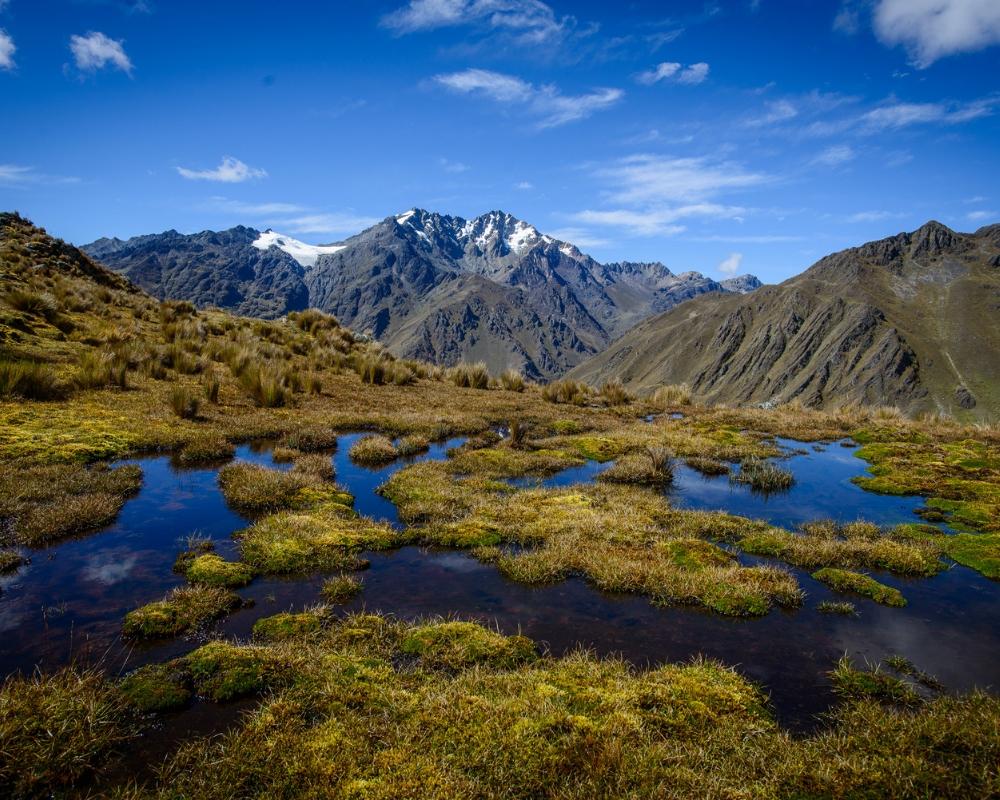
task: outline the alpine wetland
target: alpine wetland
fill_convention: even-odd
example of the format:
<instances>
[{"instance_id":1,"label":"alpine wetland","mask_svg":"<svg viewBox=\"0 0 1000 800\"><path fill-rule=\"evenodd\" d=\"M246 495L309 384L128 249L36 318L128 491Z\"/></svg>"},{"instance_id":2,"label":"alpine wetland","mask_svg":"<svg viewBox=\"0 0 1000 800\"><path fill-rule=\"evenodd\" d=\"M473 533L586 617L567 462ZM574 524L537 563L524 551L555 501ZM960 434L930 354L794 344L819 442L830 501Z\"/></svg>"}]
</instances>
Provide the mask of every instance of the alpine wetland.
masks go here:
<instances>
[{"instance_id":1,"label":"alpine wetland","mask_svg":"<svg viewBox=\"0 0 1000 800\"><path fill-rule=\"evenodd\" d=\"M1000 9L976 0L823 2L791 11L772 1L607 4L503 0L381 0L367 4L167 3L0 0L0 79L8 121L0 134L0 796L14 798L410 800L766 800L1000 797L1000 218L997 206Z\"/></svg>"}]
</instances>

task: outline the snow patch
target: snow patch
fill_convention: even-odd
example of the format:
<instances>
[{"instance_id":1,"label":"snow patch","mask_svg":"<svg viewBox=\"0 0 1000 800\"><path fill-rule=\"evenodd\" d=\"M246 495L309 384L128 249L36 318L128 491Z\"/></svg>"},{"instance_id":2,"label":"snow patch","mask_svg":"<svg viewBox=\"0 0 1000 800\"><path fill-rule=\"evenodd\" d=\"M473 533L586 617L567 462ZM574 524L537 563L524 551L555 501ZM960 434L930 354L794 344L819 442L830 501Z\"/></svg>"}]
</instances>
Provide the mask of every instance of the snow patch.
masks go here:
<instances>
[{"instance_id":1,"label":"snow patch","mask_svg":"<svg viewBox=\"0 0 1000 800\"><path fill-rule=\"evenodd\" d=\"M310 245L290 237L282 235L270 230L266 230L252 244L257 249L265 251L272 247L277 247L289 255L305 268L315 266L318 256L326 254L332 254L344 249L347 245Z\"/></svg>"},{"instance_id":2,"label":"snow patch","mask_svg":"<svg viewBox=\"0 0 1000 800\"><path fill-rule=\"evenodd\" d=\"M519 220L512 233L508 236L507 243L509 248L514 252L519 254L532 247L536 243L540 237L538 231L532 226Z\"/></svg>"}]
</instances>

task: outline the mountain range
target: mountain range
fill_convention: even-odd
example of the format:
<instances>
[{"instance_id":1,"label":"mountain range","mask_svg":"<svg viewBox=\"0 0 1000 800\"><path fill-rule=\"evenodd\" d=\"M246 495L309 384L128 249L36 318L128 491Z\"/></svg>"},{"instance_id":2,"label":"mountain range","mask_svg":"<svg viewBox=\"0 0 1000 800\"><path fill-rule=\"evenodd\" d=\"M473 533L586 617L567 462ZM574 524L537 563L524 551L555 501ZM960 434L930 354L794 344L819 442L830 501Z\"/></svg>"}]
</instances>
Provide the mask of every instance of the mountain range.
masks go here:
<instances>
[{"instance_id":1,"label":"mountain range","mask_svg":"<svg viewBox=\"0 0 1000 800\"><path fill-rule=\"evenodd\" d=\"M697 298L640 323L598 355L573 369L568 375L594 384L615 376L637 391L664 384L688 382L697 399L737 404L775 403L797 399L810 406L827 407L849 402L896 405L908 411L970 412L977 416L995 415L1000 408L1000 225L985 226L974 233L958 233L933 220L913 232L900 234L827 256L796 277L745 296L716 294Z\"/></svg>"},{"instance_id":2,"label":"mountain range","mask_svg":"<svg viewBox=\"0 0 1000 800\"><path fill-rule=\"evenodd\" d=\"M571 244L540 233L535 227L504 212L495 210L470 220L412 208L334 245L312 246L274 232L244 227L186 235L173 230L124 240L103 238L81 248L89 255L121 273L158 298L188 299L200 306L216 306L245 315L274 317L313 306L336 316L345 325L379 339L396 355L447 364L482 359L495 372L511 366L533 379L552 379L597 353L642 320L705 293L743 294L762 284L750 274L718 282L696 272L674 273L661 263L599 263Z\"/></svg>"}]
</instances>

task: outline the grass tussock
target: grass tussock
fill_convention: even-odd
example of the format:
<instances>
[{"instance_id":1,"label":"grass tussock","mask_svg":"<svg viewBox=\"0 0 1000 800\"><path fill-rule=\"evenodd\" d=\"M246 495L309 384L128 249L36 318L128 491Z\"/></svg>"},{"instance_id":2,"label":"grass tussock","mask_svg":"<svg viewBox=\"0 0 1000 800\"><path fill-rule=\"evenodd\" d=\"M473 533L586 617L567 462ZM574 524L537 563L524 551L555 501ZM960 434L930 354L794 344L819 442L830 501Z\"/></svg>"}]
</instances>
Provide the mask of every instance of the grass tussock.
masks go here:
<instances>
[{"instance_id":1,"label":"grass tussock","mask_svg":"<svg viewBox=\"0 0 1000 800\"><path fill-rule=\"evenodd\" d=\"M854 604L846 601L822 601L816 605L818 613L827 614L849 616L853 616L857 613Z\"/></svg>"},{"instance_id":2,"label":"grass tussock","mask_svg":"<svg viewBox=\"0 0 1000 800\"><path fill-rule=\"evenodd\" d=\"M641 485L656 487L667 486L673 482L675 469L673 455L668 448L650 446L641 451L625 455L616 461L614 465L600 474L598 479L605 482Z\"/></svg>"},{"instance_id":3,"label":"grass tussock","mask_svg":"<svg viewBox=\"0 0 1000 800\"><path fill-rule=\"evenodd\" d=\"M885 585L866 575L836 568L825 568L813 573L812 577L838 591L855 593L869 598L880 604L898 607L906 606L906 601L901 592L894 588Z\"/></svg>"},{"instance_id":4,"label":"grass tussock","mask_svg":"<svg viewBox=\"0 0 1000 800\"><path fill-rule=\"evenodd\" d=\"M499 380L501 388L508 391L519 392L523 392L526 387L526 383L522 374L518 371L514 369L506 369L500 376Z\"/></svg>"},{"instance_id":5,"label":"grass tussock","mask_svg":"<svg viewBox=\"0 0 1000 800\"><path fill-rule=\"evenodd\" d=\"M146 605L127 613L124 619L123 628L124 635L131 638L160 638L172 636L198 627L229 612L240 604L240 597L230 590L219 586L194 585L175 588L161 600Z\"/></svg>"},{"instance_id":6,"label":"grass tussock","mask_svg":"<svg viewBox=\"0 0 1000 800\"><path fill-rule=\"evenodd\" d=\"M111 754L134 736L134 729L128 718L126 703L118 691L97 672L68 668L49 675L36 674L27 679L18 675L7 678L0 687L0 794L11 798L60 796L73 790L84 778L100 771L107 764Z\"/></svg>"},{"instance_id":7,"label":"grass tussock","mask_svg":"<svg viewBox=\"0 0 1000 800\"><path fill-rule=\"evenodd\" d=\"M138 466L127 465L114 468L98 465L89 468L76 465L48 465L23 468L0 464L0 516L12 519L13 537L16 543L36 547L66 536L83 533L103 527L114 521L126 501L140 489L143 474Z\"/></svg>"},{"instance_id":8,"label":"grass tussock","mask_svg":"<svg viewBox=\"0 0 1000 800\"><path fill-rule=\"evenodd\" d=\"M363 585L361 579L348 575L340 575L328 579L322 584L321 595L324 600L330 603L345 603L361 592Z\"/></svg>"},{"instance_id":9,"label":"grass tussock","mask_svg":"<svg viewBox=\"0 0 1000 800\"><path fill-rule=\"evenodd\" d=\"M390 438L377 434L373 434L358 439L351 448L349 452L351 459L356 463L367 466L381 466L389 463L400 457L400 452Z\"/></svg>"},{"instance_id":10,"label":"grass tussock","mask_svg":"<svg viewBox=\"0 0 1000 800\"><path fill-rule=\"evenodd\" d=\"M323 497L331 500L339 494L331 484L327 484L326 479L332 467L327 458L299 457L295 468L286 472L248 463L238 463L225 466L220 470L218 478L220 488L227 502L236 510L242 513L251 514L307 505Z\"/></svg>"},{"instance_id":11,"label":"grass tussock","mask_svg":"<svg viewBox=\"0 0 1000 800\"><path fill-rule=\"evenodd\" d=\"M591 392L590 387L583 383L569 379L562 379L551 382L542 388L541 396L545 401L556 404L585 405L590 398Z\"/></svg>"},{"instance_id":12,"label":"grass tussock","mask_svg":"<svg viewBox=\"0 0 1000 800\"><path fill-rule=\"evenodd\" d=\"M337 435L332 428L321 426L305 426L289 433L282 439L281 445L285 447L306 453L329 451L334 450L337 445Z\"/></svg>"},{"instance_id":13,"label":"grass tussock","mask_svg":"<svg viewBox=\"0 0 1000 800\"><path fill-rule=\"evenodd\" d=\"M30 360L11 360L0 357L0 398L19 398L42 401L63 400L70 396L70 386L64 382L50 365Z\"/></svg>"},{"instance_id":14,"label":"grass tussock","mask_svg":"<svg viewBox=\"0 0 1000 800\"><path fill-rule=\"evenodd\" d=\"M201 406L201 401L191 390L183 386L176 386L171 391L169 395L169 403L171 410L178 418L188 420L196 419Z\"/></svg>"},{"instance_id":15,"label":"grass tussock","mask_svg":"<svg viewBox=\"0 0 1000 800\"><path fill-rule=\"evenodd\" d=\"M691 404L692 398L690 387L686 384L680 384L678 385L665 385L657 388L650 398L650 404L663 410L673 408L687 406Z\"/></svg>"},{"instance_id":16,"label":"grass tussock","mask_svg":"<svg viewBox=\"0 0 1000 800\"><path fill-rule=\"evenodd\" d=\"M189 673L185 668L182 661L178 660L164 664L153 664L142 667L125 677L119 684L119 690L131 707L143 714L161 713L181 709L188 705L193 695Z\"/></svg>"},{"instance_id":17,"label":"grass tussock","mask_svg":"<svg viewBox=\"0 0 1000 800\"><path fill-rule=\"evenodd\" d=\"M213 553L207 553L197 556L192 560L186 570L186 575L191 584L213 587L236 588L248 584L254 577L252 569L248 565L238 562L230 562Z\"/></svg>"},{"instance_id":18,"label":"grass tussock","mask_svg":"<svg viewBox=\"0 0 1000 800\"><path fill-rule=\"evenodd\" d=\"M231 460L235 453L235 447L232 442L219 435L206 434L187 441L178 452L175 458L176 462L183 466L210 465Z\"/></svg>"},{"instance_id":19,"label":"grass tussock","mask_svg":"<svg viewBox=\"0 0 1000 800\"><path fill-rule=\"evenodd\" d=\"M447 379L456 387L486 390L490 387L490 374L485 362L461 363L447 370Z\"/></svg>"},{"instance_id":20,"label":"grass tussock","mask_svg":"<svg viewBox=\"0 0 1000 800\"><path fill-rule=\"evenodd\" d=\"M909 684L883 671L877 666L864 670L856 669L848 657L844 656L838 662L835 668L830 674L831 681L837 694L848 700L870 700L876 702L907 706L917 705L920 701L920 697Z\"/></svg>"},{"instance_id":21,"label":"grass tussock","mask_svg":"<svg viewBox=\"0 0 1000 800\"><path fill-rule=\"evenodd\" d=\"M732 483L749 485L754 492L768 494L786 491L794 484L794 476L791 471L786 470L771 462L757 458L751 458L744 461L737 472L731 474L729 479Z\"/></svg>"}]
</instances>

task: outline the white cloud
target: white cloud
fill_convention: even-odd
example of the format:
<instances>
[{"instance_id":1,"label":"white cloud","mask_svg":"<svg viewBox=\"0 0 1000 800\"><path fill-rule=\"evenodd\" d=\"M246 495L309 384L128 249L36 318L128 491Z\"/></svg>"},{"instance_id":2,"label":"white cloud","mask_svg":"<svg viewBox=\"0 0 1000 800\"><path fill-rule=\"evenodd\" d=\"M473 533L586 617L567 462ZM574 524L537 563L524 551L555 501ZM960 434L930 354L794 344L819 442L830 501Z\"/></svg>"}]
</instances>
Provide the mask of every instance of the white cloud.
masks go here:
<instances>
[{"instance_id":1,"label":"white cloud","mask_svg":"<svg viewBox=\"0 0 1000 800\"><path fill-rule=\"evenodd\" d=\"M742 253L735 252L731 254L719 264L717 268L722 274L732 276L736 274L740 268L744 257Z\"/></svg>"},{"instance_id":2,"label":"white cloud","mask_svg":"<svg viewBox=\"0 0 1000 800\"><path fill-rule=\"evenodd\" d=\"M584 210L573 215L574 219L582 223L619 227L624 228L635 235L672 235L683 232L687 228L676 223L682 220L695 217L706 217L714 219L732 219L741 218L746 212L746 208L708 203L701 203L656 209L644 210L617 209L613 210Z\"/></svg>"},{"instance_id":3,"label":"white cloud","mask_svg":"<svg viewBox=\"0 0 1000 800\"><path fill-rule=\"evenodd\" d=\"M277 202L249 203L219 196L215 196L210 198L205 207L211 210L215 210L233 214L244 215L252 217L263 217L271 215L290 214L295 214L308 211L307 207L289 203Z\"/></svg>"},{"instance_id":4,"label":"white cloud","mask_svg":"<svg viewBox=\"0 0 1000 800\"><path fill-rule=\"evenodd\" d=\"M860 121L870 131L878 131L899 129L910 125L936 123L945 124L959 124L991 115L995 106L1000 102L997 98L988 98L963 104L890 102L863 114Z\"/></svg>"},{"instance_id":5,"label":"white cloud","mask_svg":"<svg viewBox=\"0 0 1000 800\"><path fill-rule=\"evenodd\" d=\"M765 112L761 115L747 120L744 124L748 127L763 127L772 125L790 120L798 116L799 112L796 106L789 100L784 99L768 102L765 106Z\"/></svg>"},{"instance_id":6,"label":"white cloud","mask_svg":"<svg viewBox=\"0 0 1000 800\"><path fill-rule=\"evenodd\" d=\"M463 71L438 75L433 78L436 83L461 94L480 94L500 104L519 107L524 111L539 118L537 126L541 128L554 127L591 116L595 112L608 108L618 102L624 94L620 89L602 88L583 95L564 95L553 85L536 86L515 76L482 69L471 68Z\"/></svg>"},{"instance_id":7,"label":"white cloud","mask_svg":"<svg viewBox=\"0 0 1000 800\"><path fill-rule=\"evenodd\" d=\"M80 179L76 177L50 175L38 172L34 167L12 164L0 164L0 185L14 186L79 183Z\"/></svg>"},{"instance_id":8,"label":"white cloud","mask_svg":"<svg viewBox=\"0 0 1000 800\"><path fill-rule=\"evenodd\" d=\"M351 235L359 232L379 222L378 218L359 215L349 212L326 213L310 214L276 221L275 227L291 233L308 234Z\"/></svg>"},{"instance_id":9,"label":"white cloud","mask_svg":"<svg viewBox=\"0 0 1000 800\"><path fill-rule=\"evenodd\" d=\"M981 221L989 219L995 219L1000 217L995 211L983 210L976 210L967 214L967 218L971 221Z\"/></svg>"},{"instance_id":10,"label":"white cloud","mask_svg":"<svg viewBox=\"0 0 1000 800\"><path fill-rule=\"evenodd\" d=\"M892 46L903 45L917 69L925 69L942 57L959 53L972 52L1000 43L1000 3L995 0L878 0L874 12L873 24L876 35L884 44Z\"/></svg>"},{"instance_id":11,"label":"white cloud","mask_svg":"<svg viewBox=\"0 0 1000 800\"><path fill-rule=\"evenodd\" d=\"M456 161L452 161L443 157L439 159L439 164L444 171L447 172L456 174L468 171L471 168L466 164Z\"/></svg>"},{"instance_id":12,"label":"white cloud","mask_svg":"<svg viewBox=\"0 0 1000 800\"><path fill-rule=\"evenodd\" d=\"M519 43L538 44L560 36L571 22L571 18L557 19L552 8L539 0L412 0L407 4L381 17L381 24L399 35L450 27L473 25L514 34Z\"/></svg>"},{"instance_id":13,"label":"white cloud","mask_svg":"<svg viewBox=\"0 0 1000 800\"><path fill-rule=\"evenodd\" d=\"M514 185L515 189L523 191L529 191L534 189L534 184L529 181L521 181Z\"/></svg>"},{"instance_id":14,"label":"white cloud","mask_svg":"<svg viewBox=\"0 0 1000 800\"><path fill-rule=\"evenodd\" d=\"M595 235L589 231L578 227L567 227L553 230L548 230L547 234L558 240L567 242L581 248L592 247L601 247L610 244L609 240Z\"/></svg>"},{"instance_id":15,"label":"white cloud","mask_svg":"<svg viewBox=\"0 0 1000 800\"><path fill-rule=\"evenodd\" d=\"M816 165L831 166L838 166L852 160L856 157L856 153L852 147L846 144L830 146L824 150L815 157L811 163Z\"/></svg>"},{"instance_id":16,"label":"white cloud","mask_svg":"<svg viewBox=\"0 0 1000 800\"><path fill-rule=\"evenodd\" d=\"M635 79L640 83L646 85L652 85L664 80L671 80L678 83L692 85L701 83L707 78L709 71L709 64L702 62L692 64L686 67L676 62L661 62L650 70L639 73Z\"/></svg>"},{"instance_id":17,"label":"white cloud","mask_svg":"<svg viewBox=\"0 0 1000 800\"><path fill-rule=\"evenodd\" d=\"M860 30L860 16L859 11L852 2L844 2L835 17L833 23L833 31L847 35L854 35Z\"/></svg>"},{"instance_id":18,"label":"white cloud","mask_svg":"<svg viewBox=\"0 0 1000 800\"><path fill-rule=\"evenodd\" d=\"M649 154L639 154L620 159L610 166L599 168L595 174L612 185L610 199L614 202L629 204L654 203L669 201L691 202L701 200L727 190L751 187L767 182L769 177L761 173L749 172L739 165L729 162L716 162L704 157L673 158Z\"/></svg>"},{"instance_id":19,"label":"white cloud","mask_svg":"<svg viewBox=\"0 0 1000 800\"><path fill-rule=\"evenodd\" d=\"M124 50L122 40L114 40L99 32L89 32L84 36L74 35L70 37L69 47L74 58L77 69L83 72L94 72L110 65L131 76L133 65Z\"/></svg>"},{"instance_id":20,"label":"white cloud","mask_svg":"<svg viewBox=\"0 0 1000 800\"><path fill-rule=\"evenodd\" d=\"M13 57L16 50L12 37L4 30L0 28L0 69L11 70L16 66Z\"/></svg>"},{"instance_id":21,"label":"white cloud","mask_svg":"<svg viewBox=\"0 0 1000 800\"><path fill-rule=\"evenodd\" d=\"M183 177L190 180L202 180L227 183L238 183L253 179L267 177L267 172L262 169L251 167L238 159L228 156L224 156L219 166L214 169L204 170L195 170L183 167L176 167L179 174Z\"/></svg>"},{"instance_id":22,"label":"white cloud","mask_svg":"<svg viewBox=\"0 0 1000 800\"><path fill-rule=\"evenodd\" d=\"M717 242L747 244L764 244L783 243L803 241L804 237L800 236L782 235L768 235L717 235L685 237L687 240L695 242Z\"/></svg>"},{"instance_id":23,"label":"white cloud","mask_svg":"<svg viewBox=\"0 0 1000 800\"><path fill-rule=\"evenodd\" d=\"M880 221L906 216L897 212L892 212L881 210L875 210L860 212L847 216L845 221L849 223L863 223Z\"/></svg>"}]
</instances>

